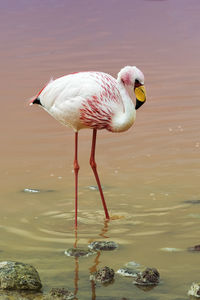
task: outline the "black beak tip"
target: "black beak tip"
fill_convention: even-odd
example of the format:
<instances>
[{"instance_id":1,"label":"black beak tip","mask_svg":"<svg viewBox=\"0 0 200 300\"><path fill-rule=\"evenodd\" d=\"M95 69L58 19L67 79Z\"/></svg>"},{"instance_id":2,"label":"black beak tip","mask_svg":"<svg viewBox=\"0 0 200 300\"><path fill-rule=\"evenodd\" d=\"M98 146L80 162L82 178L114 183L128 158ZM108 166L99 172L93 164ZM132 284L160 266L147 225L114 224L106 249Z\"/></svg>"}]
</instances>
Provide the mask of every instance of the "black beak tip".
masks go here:
<instances>
[{"instance_id":1,"label":"black beak tip","mask_svg":"<svg viewBox=\"0 0 200 300\"><path fill-rule=\"evenodd\" d=\"M135 108L136 110L141 107L144 103L146 101L143 102L137 99L136 98L136 103Z\"/></svg>"}]
</instances>

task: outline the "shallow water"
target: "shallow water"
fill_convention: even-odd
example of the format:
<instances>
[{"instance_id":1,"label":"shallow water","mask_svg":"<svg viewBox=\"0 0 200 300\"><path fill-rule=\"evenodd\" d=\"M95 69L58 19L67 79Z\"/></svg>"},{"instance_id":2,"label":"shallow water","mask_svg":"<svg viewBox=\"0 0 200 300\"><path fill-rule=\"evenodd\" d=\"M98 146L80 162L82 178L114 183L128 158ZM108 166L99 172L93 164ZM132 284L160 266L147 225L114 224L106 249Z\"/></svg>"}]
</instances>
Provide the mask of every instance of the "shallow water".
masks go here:
<instances>
[{"instance_id":1,"label":"shallow water","mask_svg":"<svg viewBox=\"0 0 200 300\"><path fill-rule=\"evenodd\" d=\"M199 243L200 205L193 200L200 200L199 182L200 178L199 89L200 4L198 0L135 1L93 1L21 1L0 2L1 42L0 48L1 66L1 150L0 241L1 260L17 260L33 264L39 270L45 293L52 287L67 287L76 293L78 299L167 299L188 299L187 291L193 281L199 282L198 253L187 252L187 248ZM57 123L39 107L27 105L28 99L38 92L50 78L81 70L96 70L108 72L114 76L126 64L136 64L145 74L148 99L146 104L138 111L135 126L125 133L113 134L104 131L98 132L97 155L99 171L112 221L105 222L99 193L89 187L96 185L88 163L91 144L91 130L80 131L79 161L81 166L79 180L79 222L77 244L85 248L90 241L107 239L119 243L119 249L113 252L102 252L98 255L76 260L64 255L64 251L75 244L74 223L74 186L73 165L74 135L72 131ZM105 287L98 284L95 289L89 280L90 270L108 265L116 271L130 261L134 261L144 266L156 267L161 275L161 284L148 291L143 291L132 284L132 279L116 276L114 283ZM39 193L23 192L27 188L39 190ZM168 251L162 248L176 248L180 251Z\"/></svg>"}]
</instances>

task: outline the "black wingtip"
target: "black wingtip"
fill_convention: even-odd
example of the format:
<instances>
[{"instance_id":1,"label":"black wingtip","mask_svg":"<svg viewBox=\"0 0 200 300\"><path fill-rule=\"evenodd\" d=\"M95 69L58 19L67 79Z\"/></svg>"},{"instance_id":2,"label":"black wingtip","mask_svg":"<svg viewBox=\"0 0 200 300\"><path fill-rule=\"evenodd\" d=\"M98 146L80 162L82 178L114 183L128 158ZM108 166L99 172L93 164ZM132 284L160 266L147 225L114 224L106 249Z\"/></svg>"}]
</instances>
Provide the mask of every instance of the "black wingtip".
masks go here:
<instances>
[{"instance_id":1,"label":"black wingtip","mask_svg":"<svg viewBox=\"0 0 200 300\"><path fill-rule=\"evenodd\" d=\"M39 98L37 98L31 103L34 104L42 105Z\"/></svg>"}]
</instances>

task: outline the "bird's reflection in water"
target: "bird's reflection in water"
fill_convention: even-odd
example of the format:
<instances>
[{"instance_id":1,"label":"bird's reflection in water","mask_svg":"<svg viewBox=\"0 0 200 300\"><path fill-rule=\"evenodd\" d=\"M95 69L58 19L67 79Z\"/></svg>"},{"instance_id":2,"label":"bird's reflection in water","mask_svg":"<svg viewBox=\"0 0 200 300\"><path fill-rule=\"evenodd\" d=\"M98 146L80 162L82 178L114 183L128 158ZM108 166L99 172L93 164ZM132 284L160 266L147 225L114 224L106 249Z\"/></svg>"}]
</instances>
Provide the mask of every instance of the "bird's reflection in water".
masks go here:
<instances>
[{"instance_id":1,"label":"bird's reflection in water","mask_svg":"<svg viewBox=\"0 0 200 300\"><path fill-rule=\"evenodd\" d=\"M110 237L105 235L108 231L108 225L110 220L106 219L105 219L103 228L102 229L100 234L99 235L104 238L108 238Z\"/></svg>"},{"instance_id":2,"label":"bird's reflection in water","mask_svg":"<svg viewBox=\"0 0 200 300\"><path fill-rule=\"evenodd\" d=\"M101 252L99 251L98 250L96 256L94 260L94 264L89 268L90 274L96 273L97 269L98 264L99 266L100 260L99 260ZM104 225L99 235L100 236L104 238L108 238L110 237L105 234L108 232L108 228L109 220L106 219L104 222ZM95 300L96 298L96 285L94 280L91 280L91 286L92 298L90 299Z\"/></svg>"},{"instance_id":3,"label":"bird's reflection in water","mask_svg":"<svg viewBox=\"0 0 200 300\"><path fill-rule=\"evenodd\" d=\"M74 258L75 262L75 267L74 286L74 294L77 300L78 287L79 275L79 257L76 257ZM89 273L92 274L96 272L97 270L97 266L98 266L100 262L99 257L100 259L101 252L99 251L97 251L97 253L95 257L93 265L89 268ZM103 226L99 235L100 236L104 238L108 238L110 237L105 234L108 232L109 222L111 220L106 219L104 222L104 226ZM94 280L91 280L91 288L92 298L90 299L95 300L96 298L96 285ZM74 248L77 248L78 240L78 233L76 228L75 231L75 237ZM88 241L91 242L91 241L92 240Z\"/></svg>"},{"instance_id":4,"label":"bird's reflection in water","mask_svg":"<svg viewBox=\"0 0 200 300\"><path fill-rule=\"evenodd\" d=\"M156 287L158 286L156 285L136 285L137 288L143 290L144 292L148 292L155 288Z\"/></svg>"},{"instance_id":5,"label":"bird's reflection in water","mask_svg":"<svg viewBox=\"0 0 200 300\"><path fill-rule=\"evenodd\" d=\"M79 266L78 257L75 257L75 271L74 286L74 295L76 296L78 292L78 284L79 278L78 274L79 270Z\"/></svg>"},{"instance_id":6,"label":"bird's reflection in water","mask_svg":"<svg viewBox=\"0 0 200 300\"><path fill-rule=\"evenodd\" d=\"M90 274L92 274L97 271L97 267L100 262L99 259L101 253L102 252L98 251L96 256L94 260L94 264L89 268ZM91 285L92 298L90 299L95 300L96 298L96 285L94 280L92 279L90 280L91 284Z\"/></svg>"}]
</instances>

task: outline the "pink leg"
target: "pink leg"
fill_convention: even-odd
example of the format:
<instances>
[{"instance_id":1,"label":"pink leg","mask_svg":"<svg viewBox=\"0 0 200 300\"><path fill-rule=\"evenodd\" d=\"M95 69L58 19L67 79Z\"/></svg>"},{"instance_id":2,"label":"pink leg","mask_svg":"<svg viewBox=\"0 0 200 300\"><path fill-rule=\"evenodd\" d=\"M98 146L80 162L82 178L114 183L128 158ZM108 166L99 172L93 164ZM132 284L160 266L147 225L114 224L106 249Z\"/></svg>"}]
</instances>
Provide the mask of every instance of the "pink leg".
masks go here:
<instances>
[{"instance_id":1,"label":"pink leg","mask_svg":"<svg viewBox=\"0 0 200 300\"><path fill-rule=\"evenodd\" d=\"M77 218L78 202L78 173L79 169L78 158L77 159L78 155L78 132L75 132L75 151L74 166L75 182L75 228L77 228Z\"/></svg>"},{"instance_id":2,"label":"pink leg","mask_svg":"<svg viewBox=\"0 0 200 300\"><path fill-rule=\"evenodd\" d=\"M90 164L94 173L99 190L101 198L105 213L106 219L110 219L106 204L104 196L101 185L98 174L97 170L97 166L95 160L95 154L96 140L97 130L95 129L93 129L93 135L92 144L90 160Z\"/></svg>"}]
</instances>

